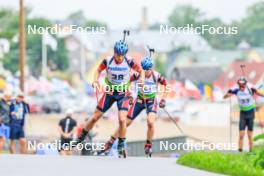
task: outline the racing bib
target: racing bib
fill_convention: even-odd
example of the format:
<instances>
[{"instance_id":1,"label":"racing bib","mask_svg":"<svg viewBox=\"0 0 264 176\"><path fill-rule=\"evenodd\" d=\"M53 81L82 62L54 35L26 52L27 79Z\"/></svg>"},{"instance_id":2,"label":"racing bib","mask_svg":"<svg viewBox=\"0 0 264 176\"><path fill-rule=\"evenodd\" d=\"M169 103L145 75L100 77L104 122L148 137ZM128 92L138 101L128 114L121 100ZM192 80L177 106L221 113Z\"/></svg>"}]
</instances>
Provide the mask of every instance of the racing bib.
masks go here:
<instances>
[{"instance_id":1,"label":"racing bib","mask_svg":"<svg viewBox=\"0 0 264 176\"><path fill-rule=\"evenodd\" d=\"M158 72L154 71L153 70L152 76L148 77L150 78L145 77L144 85L143 90L141 89L140 88L138 93L140 97L143 97L143 93L144 94L144 98L154 98L156 95L158 86L157 81L158 77L159 79L160 74Z\"/></svg>"},{"instance_id":2,"label":"racing bib","mask_svg":"<svg viewBox=\"0 0 264 176\"><path fill-rule=\"evenodd\" d=\"M240 110L244 111L248 111L255 108L256 106L256 104L252 94L252 92L251 92L247 89L246 89L243 91L239 90L237 93L238 102L239 104Z\"/></svg>"},{"instance_id":3,"label":"racing bib","mask_svg":"<svg viewBox=\"0 0 264 176\"><path fill-rule=\"evenodd\" d=\"M122 63L117 64L114 60L114 58L112 57L107 59L107 76L105 80L106 84L110 86L114 89L127 89L129 85L130 75L130 71L131 69L126 57L123 59Z\"/></svg>"}]
</instances>

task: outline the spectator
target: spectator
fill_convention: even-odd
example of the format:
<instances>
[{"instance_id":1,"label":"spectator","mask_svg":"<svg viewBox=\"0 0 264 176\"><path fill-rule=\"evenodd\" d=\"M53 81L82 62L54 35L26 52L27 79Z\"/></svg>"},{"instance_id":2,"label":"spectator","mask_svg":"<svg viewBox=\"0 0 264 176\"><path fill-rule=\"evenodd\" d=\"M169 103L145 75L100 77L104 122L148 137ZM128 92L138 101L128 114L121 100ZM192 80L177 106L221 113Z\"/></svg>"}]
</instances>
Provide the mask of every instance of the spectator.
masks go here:
<instances>
[{"instance_id":1,"label":"spectator","mask_svg":"<svg viewBox=\"0 0 264 176\"><path fill-rule=\"evenodd\" d=\"M12 95L11 92L6 91L3 96L0 100L0 153L2 152L5 142L6 139L9 138L10 129L8 125L10 118L10 109L11 99Z\"/></svg>"},{"instance_id":2,"label":"spectator","mask_svg":"<svg viewBox=\"0 0 264 176\"><path fill-rule=\"evenodd\" d=\"M60 120L59 124L59 128L61 137L61 148L59 150L61 155L72 155L72 150L71 152L70 144L73 139L73 137L77 124L76 120L72 118L73 112L73 110L69 109L66 112L66 117Z\"/></svg>"},{"instance_id":3,"label":"spectator","mask_svg":"<svg viewBox=\"0 0 264 176\"><path fill-rule=\"evenodd\" d=\"M26 114L29 113L29 106L24 100L24 95L23 93L19 93L16 98L14 102L11 103L10 110L10 142L9 149L11 154L15 153L15 141L18 140L19 140L20 149L20 153L23 154L27 153L26 152L26 142L24 130L25 118Z\"/></svg>"}]
</instances>

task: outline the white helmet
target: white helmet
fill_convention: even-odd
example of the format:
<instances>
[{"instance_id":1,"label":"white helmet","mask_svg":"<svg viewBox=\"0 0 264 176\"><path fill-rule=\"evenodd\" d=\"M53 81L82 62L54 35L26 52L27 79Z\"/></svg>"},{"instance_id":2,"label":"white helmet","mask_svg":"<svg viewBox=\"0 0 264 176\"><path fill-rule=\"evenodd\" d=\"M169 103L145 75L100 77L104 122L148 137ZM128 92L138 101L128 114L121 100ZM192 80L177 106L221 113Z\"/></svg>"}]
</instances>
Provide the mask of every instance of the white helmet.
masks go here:
<instances>
[{"instance_id":1,"label":"white helmet","mask_svg":"<svg viewBox=\"0 0 264 176\"><path fill-rule=\"evenodd\" d=\"M66 115L71 115L75 112L71 109L67 109L66 111Z\"/></svg>"}]
</instances>

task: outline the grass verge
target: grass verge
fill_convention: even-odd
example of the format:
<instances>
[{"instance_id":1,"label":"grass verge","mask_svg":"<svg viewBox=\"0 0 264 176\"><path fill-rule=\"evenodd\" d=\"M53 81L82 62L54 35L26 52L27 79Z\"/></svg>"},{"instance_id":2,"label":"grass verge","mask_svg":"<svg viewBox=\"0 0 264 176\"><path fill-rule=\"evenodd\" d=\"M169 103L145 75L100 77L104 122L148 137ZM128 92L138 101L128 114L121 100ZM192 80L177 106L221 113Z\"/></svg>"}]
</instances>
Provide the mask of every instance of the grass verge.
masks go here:
<instances>
[{"instance_id":1,"label":"grass verge","mask_svg":"<svg viewBox=\"0 0 264 176\"><path fill-rule=\"evenodd\" d=\"M255 155L244 153L227 153L212 151L213 152L200 151L198 152L192 152L185 154L182 155L177 161L177 163L183 165L212 172L218 173L235 176L264 176L264 172L259 168L255 168L254 166L254 162L257 156Z\"/></svg>"}]
</instances>

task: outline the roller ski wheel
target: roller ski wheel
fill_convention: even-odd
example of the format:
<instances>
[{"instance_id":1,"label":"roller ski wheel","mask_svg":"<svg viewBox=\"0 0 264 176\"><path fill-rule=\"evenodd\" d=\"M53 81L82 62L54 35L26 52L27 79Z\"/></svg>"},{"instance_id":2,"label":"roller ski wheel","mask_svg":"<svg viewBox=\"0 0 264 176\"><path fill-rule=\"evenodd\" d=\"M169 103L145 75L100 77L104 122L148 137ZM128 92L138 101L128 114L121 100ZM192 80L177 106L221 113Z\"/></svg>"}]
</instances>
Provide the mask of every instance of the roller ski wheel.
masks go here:
<instances>
[{"instance_id":1,"label":"roller ski wheel","mask_svg":"<svg viewBox=\"0 0 264 176\"><path fill-rule=\"evenodd\" d=\"M127 151L124 149L122 149L118 151L118 158L126 158L127 156Z\"/></svg>"},{"instance_id":2,"label":"roller ski wheel","mask_svg":"<svg viewBox=\"0 0 264 176\"><path fill-rule=\"evenodd\" d=\"M152 157L152 144L148 143L144 145L146 146L144 148L145 152L145 155L148 157Z\"/></svg>"},{"instance_id":3,"label":"roller ski wheel","mask_svg":"<svg viewBox=\"0 0 264 176\"><path fill-rule=\"evenodd\" d=\"M108 152L107 154L105 150L99 150L101 151L97 151L96 155L99 156L104 156L108 155Z\"/></svg>"},{"instance_id":4,"label":"roller ski wheel","mask_svg":"<svg viewBox=\"0 0 264 176\"><path fill-rule=\"evenodd\" d=\"M83 129L82 130L81 135L78 137L76 141L74 141L71 143L72 147L75 147L80 144L84 143L85 140L87 135L88 135L88 131L87 131Z\"/></svg>"},{"instance_id":5,"label":"roller ski wheel","mask_svg":"<svg viewBox=\"0 0 264 176\"><path fill-rule=\"evenodd\" d=\"M127 152L125 148L125 143L124 139L119 139L117 149L118 153L118 157L121 158L126 158L127 156Z\"/></svg>"},{"instance_id":6,"label":"roller ski wheel","mask_svg":"<svg viewBox=\"0 0 264 176\"><path fill-rule=\"evenodd\" d=\"M97 154L98 155L103 155L101 154L108 155L115 141L115 140L110 139L109 141L105 143L105 149L103 150L98 151Z\"/></svg>"},{"instance_id":7,"label":"roller ski wheel","mask_svg":"<svg viewBox=\"0 0 264 176\"><path fill-rule=\"evenodd\" d=\"M151 149L147 151L145 151L145 154L146 156L151 158L152 157L152 153Z\"/></svg>"}]
</instances>

